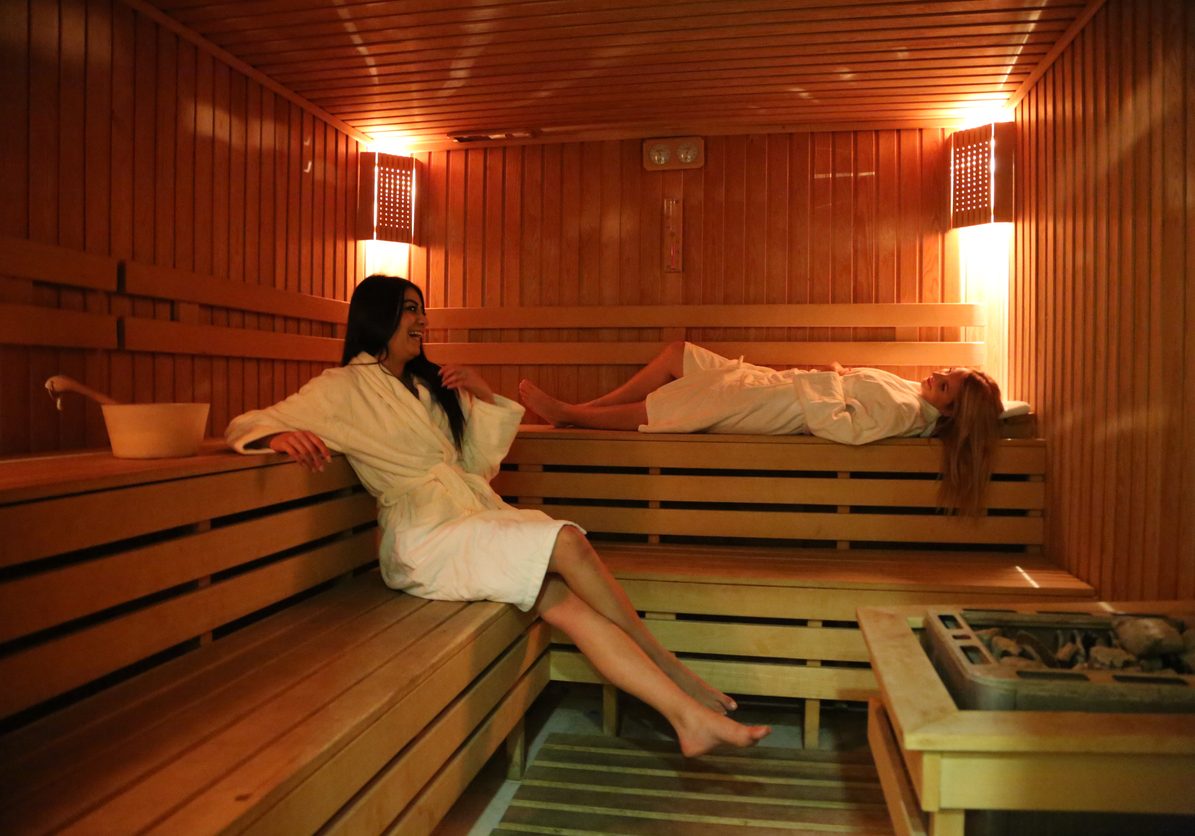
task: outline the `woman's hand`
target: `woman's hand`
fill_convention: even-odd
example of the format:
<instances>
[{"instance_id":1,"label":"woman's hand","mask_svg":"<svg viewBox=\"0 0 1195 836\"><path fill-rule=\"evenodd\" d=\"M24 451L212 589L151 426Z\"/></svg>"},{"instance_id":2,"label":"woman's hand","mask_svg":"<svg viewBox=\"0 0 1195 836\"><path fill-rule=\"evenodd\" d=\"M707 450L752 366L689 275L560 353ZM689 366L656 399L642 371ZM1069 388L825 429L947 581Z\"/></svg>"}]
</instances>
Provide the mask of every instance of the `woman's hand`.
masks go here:
<instances>
[{"instance_id":1,"label":"woman's hand","mask_svg":"<svg viewBox=\"0 0 1195 836\"><path fill-rule=\"evenodd\" d=\"M846 375L852 371L852 369L844 367L837 361L833 361L831 365L831 370L835 372L840 376Z\"/></svg>"},{"instance_id":2,"label":"woman's hand","mask_svg":"<svg viewBox=\"0 0 1195 836\"><path fill-rule=\"evenodd\" d=\"M269 438L268 443L269 448L277 452L286 453L307 469L311 471L323 471L325 463L331 460L331 453L321 438L310 431L291 431L277 434Z\"/></svg>"},{"instance_id":3,"label":"woman's hand","mask_svg":"<svg viewBox=\"0 0 1195 836\"><path fill-rule=\"evenodd\" d=\"M448 364L441 367L441 381L446 388L456 391L464 391L487 403L494 404L494 398L493 391L477 371L467 366Z\"/></svg>"}]
</instances>

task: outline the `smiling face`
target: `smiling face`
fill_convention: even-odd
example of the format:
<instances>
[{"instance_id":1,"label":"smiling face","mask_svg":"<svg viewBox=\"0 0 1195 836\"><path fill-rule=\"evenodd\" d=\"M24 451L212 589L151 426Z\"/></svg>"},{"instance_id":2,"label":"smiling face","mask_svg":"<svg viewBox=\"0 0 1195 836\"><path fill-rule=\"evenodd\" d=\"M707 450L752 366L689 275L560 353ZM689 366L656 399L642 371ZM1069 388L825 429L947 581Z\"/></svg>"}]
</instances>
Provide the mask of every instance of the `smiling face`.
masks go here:
<instances>
[{"instance_id":1,"label":"smiling face","mask_svg":"<svg viewBox=\"0 0 1195 836\"><path fill-rule=\"evenodd\" d=\"M397 374L401 373L407 362L420 354L423 338L427 323L423 302L418 292L411 288L406 288L397 327L387 343L388 355L385 362L388 367Z\"/></svg>"},{"instance_id":2,"label":"smiling face","mask_svg":"<svg viewBox=\"0 0 1195 836\"><path fill-rule=\"evenodd\" d=\"M970 369L962 368L950 368L934 372L921 381L921 397L931 404L943 415L949 415L953 413L956 400L964 381L970 373Z\"/></svg>"}]
</instances>

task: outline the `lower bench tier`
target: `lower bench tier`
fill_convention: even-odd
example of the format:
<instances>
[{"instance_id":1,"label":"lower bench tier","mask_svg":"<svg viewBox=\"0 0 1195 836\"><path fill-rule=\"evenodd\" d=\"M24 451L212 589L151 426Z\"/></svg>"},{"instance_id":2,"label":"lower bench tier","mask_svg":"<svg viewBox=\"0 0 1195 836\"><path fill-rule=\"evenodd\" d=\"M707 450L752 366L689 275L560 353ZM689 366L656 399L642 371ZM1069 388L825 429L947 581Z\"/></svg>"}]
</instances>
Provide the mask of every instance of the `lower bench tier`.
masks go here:
<instances>
[{"instance_id":1,"label":"lower bench tier","mask_svg":"<svg viewBox=\"0 0 1195 836\"><path fill-rule=\"evenodd\" d=\"M865 701L879 692L855 618L857 607L947 603L996 607L1021 602L1079 602L1096 599L1092 587L1033 554L890 551L803 551L786 553L770 548L598 544L598 550L658 639L712 685L731 694L806 699L805 745L817 746L820 700ZM582 656L558 633L550 656L552 680L597 683L603 681ZM617 723L613 689L607 689L606 726L612 732Z\"/></svg>"},{"instance_id":2,"label":"lower bench tier","mask_svg":"<svg viewBox=\"0 0 1195 836\"><path fill-rule=\"evenodd\" d=\"M5 812L5 832L299 833L322 827L324 833L380 832L393 825L401 832L430 832L484 763L508 737L549 680L547 625L502 604L426 601L387 590L373 571L288 607L270 617L21 728L0 739L0 806Z\"/></svg>"}]
</instances>

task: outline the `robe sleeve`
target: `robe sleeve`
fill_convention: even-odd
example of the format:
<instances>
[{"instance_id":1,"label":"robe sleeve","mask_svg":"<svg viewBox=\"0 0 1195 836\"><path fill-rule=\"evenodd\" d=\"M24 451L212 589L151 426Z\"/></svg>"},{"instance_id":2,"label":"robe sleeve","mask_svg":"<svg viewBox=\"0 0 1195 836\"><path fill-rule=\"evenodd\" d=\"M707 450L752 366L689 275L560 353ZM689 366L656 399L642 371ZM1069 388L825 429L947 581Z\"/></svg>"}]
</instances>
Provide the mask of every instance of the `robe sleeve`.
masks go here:
<instances>
[{"instance_id":1,"label":"robe sleeve","mask_svg":"<svg viewBox=\"0 0 1195 836\"><path fill-rule=\"evenodd\" d=\"M330 382L321 376L308 382L297 392L272 406L247 412L233 419L225 431L226 442L238 452L249 454L269 454L275 452L267 447L249 447L254 442L281 432L304 430L312 432L319 436L332 451L345 452L347 438L343 438L347 422L337 419L337 406L333 401Z\"/></svg>"},{"instance_id":2,"label":"robe sleeve","mask_svg":"<svg viewBox=\"0 0 1195 836\"><path fill-rule=\"evenodd\" d=\"M462 400L468 412L464 436L462 440L461 465L464 470L481 476L488 481L496 474L518 431L518 427L525 410L521 405L500 395L495 395L495 404L490 404L477 399Z\"/></svg>"},{"instance_id":3,"label":"robe sleeve","mask_svg":"<svg viewBox=\"0 0 1195 836\"><path fill-rule=\"evenodd\" d=\"M837 372L810 372L797 376L793 382L803 409L807 428L810 434L844 444L861 445L882 439L905 434L919 417L919 407L914 399L897 398L892 392L879 385L866 385L867 398L863 399L852 398L846 391L843 379Z\"/></svg>"}]
</instances>

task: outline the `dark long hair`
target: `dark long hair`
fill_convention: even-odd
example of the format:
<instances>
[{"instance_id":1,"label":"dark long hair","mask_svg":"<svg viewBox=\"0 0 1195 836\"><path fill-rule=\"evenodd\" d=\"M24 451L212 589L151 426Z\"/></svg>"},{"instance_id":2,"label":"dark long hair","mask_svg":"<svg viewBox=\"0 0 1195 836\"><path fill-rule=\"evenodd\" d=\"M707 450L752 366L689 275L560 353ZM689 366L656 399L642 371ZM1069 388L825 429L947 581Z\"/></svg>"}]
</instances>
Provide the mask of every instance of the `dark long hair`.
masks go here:
<instances>
[{"instance_id":1,"label":"dark long hair","mask_svg":"<svg viewBox=\"0 0 1195 836\"><path fill-rule=\"evenodd\" d=\"M418 286L402 278L374 273L358 284L351 297L341 365L348 365L361 351L371 355L381 364L388 358L388 342L399 325L406 289L412 289L417 293L422 304L423 296ZM456 394L442 385L440 377L440 367L426 357L421 346L419 354L407 362L403 372L421 380L446 413L455 443L459 450L462 442L465 420Z\"/></svg>"}]
</instances>

